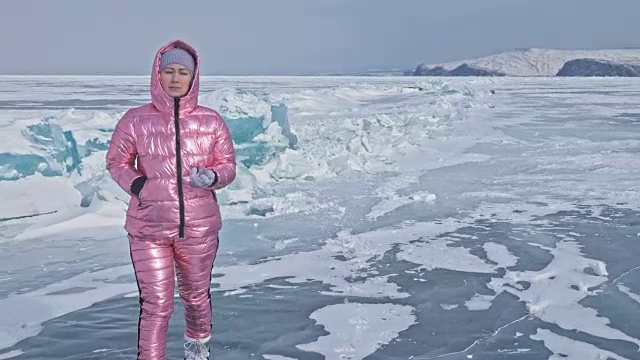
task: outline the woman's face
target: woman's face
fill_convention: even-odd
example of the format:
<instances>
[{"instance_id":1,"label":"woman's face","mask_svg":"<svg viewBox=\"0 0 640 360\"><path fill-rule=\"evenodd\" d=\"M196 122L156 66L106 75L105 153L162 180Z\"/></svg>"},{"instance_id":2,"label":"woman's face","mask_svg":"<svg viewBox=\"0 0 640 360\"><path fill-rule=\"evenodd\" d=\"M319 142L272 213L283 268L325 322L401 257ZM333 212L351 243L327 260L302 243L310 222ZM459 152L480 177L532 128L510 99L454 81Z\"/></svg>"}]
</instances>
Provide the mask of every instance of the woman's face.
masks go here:
<instances>
[{"instance_id":1,"label":"woman's face","mask_svg":"<svg viewBox=\"0 0 640 360\"><path fill-rule=\"evenodd\" d=\"M187 68L178 64L172 64L165 67L165 68L161 73L161 86L168 95L174 98L186 95L189 90L192 76Z\"/></svg>"}]
</instances>

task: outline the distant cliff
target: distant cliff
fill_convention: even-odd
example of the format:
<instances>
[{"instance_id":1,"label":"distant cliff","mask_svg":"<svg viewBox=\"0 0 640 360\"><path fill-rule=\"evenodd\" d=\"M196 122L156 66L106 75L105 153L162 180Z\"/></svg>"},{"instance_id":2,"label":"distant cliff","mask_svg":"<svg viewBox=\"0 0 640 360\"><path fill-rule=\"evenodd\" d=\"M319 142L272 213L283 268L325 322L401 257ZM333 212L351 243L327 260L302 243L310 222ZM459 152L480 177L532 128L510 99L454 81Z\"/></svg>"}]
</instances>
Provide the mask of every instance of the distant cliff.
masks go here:
<instances>
[{"instance_id":1,"label":"distant cliff","mask_svg":"<svg viewBox=\"0 0 640 360\"><path fill-rule=\"evenodd\" d=\"M417 66L413 72L407 72L406 75L421 76L520 76L524 77L543 76L640 76L640 49L577 50L529 49L523 49L514 51L501 53L476 59L438 64L430 64L424 63Z\"/></svg>"},{"instance_id":2,"label":"distant cliff","mask_svg":"<svg viewBox=\"0 0 640 360\"><path fill-rule=\"evenodd\" d=\"M472 67L465 63L453 69L448 70L441 66L438 66L431 68L425 65L421 65L416 68L412 75L417 76L506 76L502 72L477 68Z\"/></svg>"},{"instance_id":3,"label":"distant cliff","mask_svg":"<svg viewBox=\"0 0 640 360\"><path fill-rule=\"evenodd\" d=\"M640 65L621 64L610 61L591 59L574 59L566 62L556 75L559 76L592 77L636 77L640 76Z\"/></svg>"}]
</instances>

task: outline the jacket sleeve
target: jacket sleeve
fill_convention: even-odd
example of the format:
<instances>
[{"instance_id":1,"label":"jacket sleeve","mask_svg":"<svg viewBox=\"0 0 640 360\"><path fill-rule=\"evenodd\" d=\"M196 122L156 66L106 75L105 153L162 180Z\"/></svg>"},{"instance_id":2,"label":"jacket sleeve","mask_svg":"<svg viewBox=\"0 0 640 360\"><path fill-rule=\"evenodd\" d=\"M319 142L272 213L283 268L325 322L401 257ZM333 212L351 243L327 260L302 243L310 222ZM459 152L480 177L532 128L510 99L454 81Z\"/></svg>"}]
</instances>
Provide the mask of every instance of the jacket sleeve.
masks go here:
<instances>
[{"instance_id":1,"label":"jacket sleeve","mask_svg":"<svg viewBox=\"0 0 640 360\"><path fill-rule=\"evenodd\" d=\"M128 111L120 120L117 124L112 137L106 157L106 167L111 176L120 187L130 195L132 195L131 186L135 179L144 175L135 168L135 162L137 155L137 151L133 134L132 117Z\"/></svg>"},{"instance_id":2,"label":"jacket sleeve","mask_svg":"<svg viewBox=\"0 0 640 360\"><path fill-rule=\"evenodd\" d=\"M217 115L218 127L214 146L213 163L208 168L216 172L217 176L217 181L206 189L213 190L221 189L232 183L236 176L236 164L235 151L231 135L228 127L220 115Z\"/></svg>"}]
</instances>

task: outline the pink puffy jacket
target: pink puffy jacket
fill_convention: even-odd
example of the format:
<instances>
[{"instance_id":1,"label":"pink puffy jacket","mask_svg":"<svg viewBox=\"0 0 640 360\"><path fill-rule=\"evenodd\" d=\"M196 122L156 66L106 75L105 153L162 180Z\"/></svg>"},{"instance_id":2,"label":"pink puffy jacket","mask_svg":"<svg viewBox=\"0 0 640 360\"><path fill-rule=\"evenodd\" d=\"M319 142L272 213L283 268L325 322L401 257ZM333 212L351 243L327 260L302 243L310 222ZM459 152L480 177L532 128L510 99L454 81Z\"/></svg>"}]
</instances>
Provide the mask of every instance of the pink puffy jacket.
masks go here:
<instances>
[{"instance_id":1,"label":"pink puffy jacket","mask_svg":"<svg viewBox=\"0 0 640 360\"><path fill-rule=\"evenodd\" d=\"M186 43L176 40L159 49L154 62L151 77L151 103L126 112L116 125L106 157L107 170L120 187L132 196L128 206L125 228L132 236L143 238L196 237L215 236L222 226L221 216L215 191L229 185L236 177L235 151L228 128L219 114L214 110L198 105L199 83L199 59L195 50ZM178 46L191 52L196 60L196 67L191 90L181 99L170 98L161 87L159 66L161 53ZM193 167L208 167L218 174L218 181L211 188L201 189L190 185L190 174ZM134 179L145 175L147 179L138 197L131 192L131 185Z\"/></svg>"}]
</instances>

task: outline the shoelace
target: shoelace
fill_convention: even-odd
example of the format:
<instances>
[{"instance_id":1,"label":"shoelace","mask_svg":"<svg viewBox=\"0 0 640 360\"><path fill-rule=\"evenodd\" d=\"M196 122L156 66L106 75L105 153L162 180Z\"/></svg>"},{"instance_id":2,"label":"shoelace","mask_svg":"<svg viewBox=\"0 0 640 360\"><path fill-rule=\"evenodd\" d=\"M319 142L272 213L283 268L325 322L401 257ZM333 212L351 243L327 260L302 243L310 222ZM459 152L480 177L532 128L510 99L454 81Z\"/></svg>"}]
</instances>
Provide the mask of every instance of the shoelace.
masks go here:
<instances>
[{"instance_id":1,"label":"shoelace","mask_svg":"<svg viewBox=\"0 0 640 360\"><path fill-rule=\"evenodd\" d=\"M203 343L196 341L193 342L189 341L184 344L184 349L190 351L194 356L186 360L199 360L203 359L199 356L204 356L207 360L209 357L209 350L207 345Z\"/></svg>"}]
</instances>

